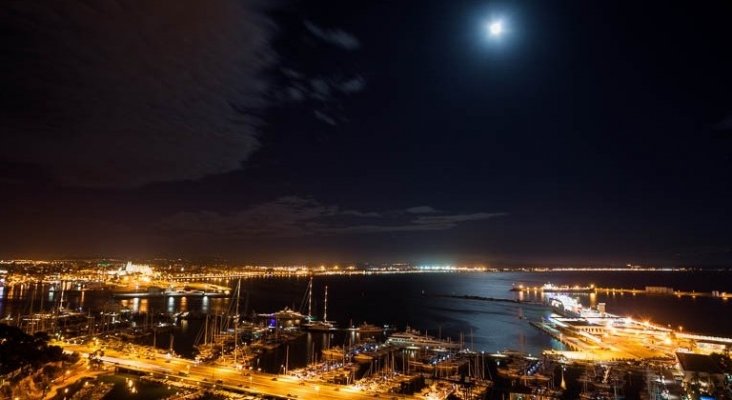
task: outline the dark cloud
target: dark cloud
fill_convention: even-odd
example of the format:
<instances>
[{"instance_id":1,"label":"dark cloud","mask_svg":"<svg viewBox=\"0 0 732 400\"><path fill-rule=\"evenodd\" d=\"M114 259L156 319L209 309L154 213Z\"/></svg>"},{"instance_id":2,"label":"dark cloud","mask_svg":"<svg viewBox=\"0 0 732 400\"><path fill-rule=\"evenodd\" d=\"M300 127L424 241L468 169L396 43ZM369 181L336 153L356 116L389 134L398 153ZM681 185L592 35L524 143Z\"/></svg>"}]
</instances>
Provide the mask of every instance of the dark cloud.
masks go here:
<instances>
[{"instance_id":1,"label":"dark cloud","mask_svg":"<svg viewBox=\"0 0 732 400\"><path fill-rule=\"evenodd\" d=\"M209 211L195 212L182 212L166 219L159 225L162 229L188 234L218 235L236 237L290 237L307 235L318 229L319 225L316 221L322 218L337 215L339 211L337 207L330 207L322 205L313 200L294 196L292 197L282 197L271 202L259 204L233 214L221 214Z\"/></svg>"},{"instance_id":2,"label":"dark cloud","mask_svg":"<svg viewBox=\"0 0 732 400\"><path fill-rule=\"evenodd\" d=\"M165 219L159 226L160 230L192 235L257 238L274 237L296 237L308 235L352 234L433 231L453 229L465 222L486 220L507 215L506 213L488 213L425 215L414 216L408 211L379 212L344 209L331 205L324 205L312 199L292 196L277 199L273 201L256 205L232 214L223 214L209 211L197 212L182 212ZM425 211L428 207L433 213L437 213L432 207L424 206ZM372 222L366 224L361 223L365 218Z\"/></svg>"},{"instance_id":3,"label":"dark cloud","mask_svg":"<svg viewBox=\"0 0 732 400\"><path fill-rule=\"evenodd\" d=\"M414 214L426 214L435 213L438 211L433 208L434 207L426 206L415 206L417 207L412 207L405 210L406 212Z\"/></svg>"},{"instance_id":4,"label":"dark cloud","mask_svg":"<svg viewBox=\"0 0 732 400\"><path fill-rule=\"evenodd\" d=\"M269 41L275 26L254 2L237 0L208 2L185 0L173 2L140 0L120 1L64 0L54 1L29 0L2 3L0 16L5 42L2 57L2 110L0 114L0 161L42 166L65 184L89 186L134 186L156 181L185 180L235 170L258 146L258 111L268 104L265 98L270 85L263 73L276 61Z\"/></svg>"},{"instance_id":5,"label":"dark cloud","mask_svg":"<svg viewBox=\"0 0 732 400\"><path fill-rule=\"evenodd\" d=\"M364 78L360 76L356 76L352 78L339 83L338 85L338 89L347 94L360 92L365 89L366 83Z\"/></svg>"},{"instance_id":6,"label":"dark cloud","mask_svg":"<svg viewBox=\"0 0 732 400\"><path fill-rule=\"evenodd\" d=\"M278 97L284 102L297 103L307 102L307 105L311 107L315 118L329 125L334 126L343 121L347 120L342 111L342 99L346 96L355 94L364 90L366 86L366 81L362 76L356 75L346 78L336 76L318 75L311 77L292 69L284 68L282 73L286 81Z\"/></svg>"},{"instance_id":7,"label":"dark cloud","mask_svg":"<svg viewBox=\"0 0 732 400\"><path fill-rule=\"evenodd\" d=\"M327 228L326 232L339 233L373 233L396 232L438 231L452 229L457 227L461 223L472 221L480 221L509 215L506 213L482 213L429 216L421 216L401 224L393 224L377 225L369 224Z\"/></svg>"},{"instance_id":8,"label":"dark cloud","mask_svg":"<svg viewBox=\"0 0 732 400\"><path fill-rule=\"evenodd\" d=\"M369 218L380 217L384 216L381 213L377 212L367 212L352 210L348 210L340 212L343 215L348 215L358 217L367 217Z\"/></svg>"},{"instance_id":9,"label":"dark cloud","mask_svg":"<svg viewBox=\"0 0 732 400\"><path fill-rule=\"evenodd\" d=\"M281 68L283 75L289 78L294 79L300 79L304 78L304 74L293 69L289 68Z\"/></svg>"},{"instance_id":10,"label":"dark cloud","mask_svg":"<svg viewBox=\"0 0 732 400\"><path fill-rule=\"evenodd\" d=\"M296 102L299 102L305 99L305 95L301 89L295 87L291 87L287 89L288 93L288 99Z\"/></svg>"},{"instance_id":11,"label":"dark cloud","mask_svg":"<svg viewBox=\"0 0 732 400\"><path fill-rule=\"evenodd\" d=\"M305 26L312 35L328 43L339 47L346 50L355 50L360 47L360 43L356 37L351 34L339 29L326 29L318 26L310 21L305 21Z\"/></svg>"},{"instance_id":12,"label":"dark cloud","mask_svg":"<svg viewBox=\"0 0 732 400\"><path fill-rule=\"evenodd\" d=\"M508 213L492 213L480 212L478 213L466 214L448 215L420 216L412 222L419 225L438 226L448 226L453 227L462 222L475 221L483 220L498 217L506 216Z\"/></svg>"},{"instance_id":13,"label":"dark cloud","mask_svg":"<svg viewBox=\"0 0 732 400\"><path fill-rule=\"evenodd\" d=\"M324 101L330 99L331 93L330 86L324 79L320 78L315 78L310 81L310 85L312 89L312 97L316 99Z\"/></svg>"},{"instance_id":14,"label":"dark cloud","mask_svg":"<svg viewBox=\"0 0 732 400\"><path fill-rule=\"evenodd\" d=\"M713 129L720 131L732 131L732 115L728 115L720 121L713 126Z\"/></svg>"},{"instance_id":15,"label":"dark cloud","mask_svg":"<svg viewBox=\"0 0 732 400\"><path fill-rule=\"evenodd\" d=\"M335 119L331 116L319 110L314 110L314 114L317 119L329 125L333 126L337 125L337 123Z\"/></svg>"},{"instance_id":16,"label":"dark cloud","mask_svg":"<svg viewBox=\"0 0 732 400\"><path fill-rule=\"evenodd\" d=\"M348 58L338 49L357 50L361 44L355 36L339 29L328 29L322 28L310 21L304 21L304 30L310 34L299 38L300 43L289 42L290 46L306 45L310 50L306 60L298 56L297 59L288 60L290 64L280 67L282 87L277 90L276 97L285 103L297 103L302 107L308 107L315 119L330 126L334 126L349 120L344 113L343 98L365 91L367 80L360 74L354 71L355 67L349 65ZM333 51L332 46L336 46L337 60L333 58ZM334 62L322 63L323 59L333 59ZM313 36L319 40L312 40Z\"/></svg>"}]
</instances>

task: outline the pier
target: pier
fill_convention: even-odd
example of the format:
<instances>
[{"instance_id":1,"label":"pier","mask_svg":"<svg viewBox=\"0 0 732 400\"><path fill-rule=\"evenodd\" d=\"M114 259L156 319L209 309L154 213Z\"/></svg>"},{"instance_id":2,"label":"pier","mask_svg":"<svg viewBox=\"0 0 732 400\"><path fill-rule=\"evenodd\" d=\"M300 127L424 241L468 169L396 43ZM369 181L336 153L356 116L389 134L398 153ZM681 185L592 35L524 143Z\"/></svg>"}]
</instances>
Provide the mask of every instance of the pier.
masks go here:
<instances>
[{"instance_id":1,"label":"pier","mask_svg":"<svg viewBox=\"0 0 732 400\"><path fill-rule=\"evenodd\" d=\"M717 291L706 292L688 291L675 290L669 287L653 286L647 286L643 289L629 288L604 288L600 287L596 288L595 293L599 293L608 295L617 294L627 294L636 295L640 294L645 295L658 295L675 296L679 298L684 297L689 297L693 298L700 297L704 297L719 298L723 300L727 300L732 297L732 293Z\"/></svg>"},{"instance_id":2,"label":"pier","mask_svg":"<svg viewBox=\"0 0 732 400\"><path fill-rule=\"evenodd\" d=\"M561 290L553 289L549 291L545 290L542 286L521 286L514 287L513 291L528 293L561 293L584 294L626 295L624 294L637 295L670 296L674 296L678 298L685 297L689 297L693 298L700 297L718 298L726 301L732 297L732 293L717 290L709 292L699 291L688 291L676 290L670 287L660 286L646 286L642 289L634 288L608 287L600 287L590 286L581 290L573 290L574 287L570 287L566 292Z\"/></svg>"},{"instance_id":3,"label":"pier","mask_svg":"<svg viewBox=\"0 0 732 400\"><path fill-rule=\"evenodd\" d=\"M723 353L732 343L732 338L705 336L678 331L647 321L641 321L628 317L616 315L606 312L604 303L600 303L596 309L586 308L575 298L564 294L550 294L549 303L555 312L547 318L530 324L558 340L570 349L569 351L546 351L545 354L562 356L568 359L592 361L637 360L675 360L675 354L680 349L690 352L705 354L713 352Z\"/></svg>"}]
</instances>

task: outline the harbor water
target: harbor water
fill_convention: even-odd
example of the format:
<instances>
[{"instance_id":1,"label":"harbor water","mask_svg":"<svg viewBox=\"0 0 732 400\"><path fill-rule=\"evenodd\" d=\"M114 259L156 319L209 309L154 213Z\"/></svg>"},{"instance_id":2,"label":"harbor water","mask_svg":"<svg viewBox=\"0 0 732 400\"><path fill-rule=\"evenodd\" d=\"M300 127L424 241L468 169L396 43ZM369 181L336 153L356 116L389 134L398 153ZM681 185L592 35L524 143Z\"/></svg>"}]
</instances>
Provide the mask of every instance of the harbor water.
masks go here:
<instances>
[{"instance_id":1,"label":"harbor water","mask_svg":"<svg viewBox=\"0 0 732 400\"><path fill-rule=\"evenodd\" d=\"M551 312L547 307L540 304L540 294L510 292L514 284L537 286L547 283L574 285L594 284L600 287L642 288L646 286L666 286L681 290L710 291L714 290L732 292L732 273L711 272L556 272L536 273L514 272L402 274L386 275L320 276L314 278L313 299L314 314L322 317L323 287L328 286L328 319L336 321L341 328L366 322L377 325L389 324L401 330L408 326L433 336L463 341L466 347L490 352L508 349L536 354L547 348L561 348L561 344L531 326L528 321L537 320ZM707 297L681 297L657 295L599 294L576 294L586 306L605 302L608 312L635 317L674 327L683 326L685 331L732 337L732 319L713 316L732 315L731 301ZM114 299L109 291L85 291L67 290L64 296L64 307L91 313L123 307L142 313L165 313L190 312L194 315L226 313L233 298L177 297ZM242 314L273 312L287 307L306 311L305 295L308 282L307 278L258 278L242 280L240 307ZM275 372L281 367L286 352L290 368L301 366L316 357L323 346L342 346L353 339L350 332L339 331L331 334L310 333L274 350L260 360L262 369ZM0 296L0 316L52 309L58 302L59 290L46 285L4 287ZM175 353L193 357L193 345L203 323L201 318L182 321L172 332L154 339L157 346L166 348L172 336ZM521 303L460 298L465 295L497 299L520 299L533 303ZM237 280L215 282L235 287Z\"/></svg>"}]
</instances>

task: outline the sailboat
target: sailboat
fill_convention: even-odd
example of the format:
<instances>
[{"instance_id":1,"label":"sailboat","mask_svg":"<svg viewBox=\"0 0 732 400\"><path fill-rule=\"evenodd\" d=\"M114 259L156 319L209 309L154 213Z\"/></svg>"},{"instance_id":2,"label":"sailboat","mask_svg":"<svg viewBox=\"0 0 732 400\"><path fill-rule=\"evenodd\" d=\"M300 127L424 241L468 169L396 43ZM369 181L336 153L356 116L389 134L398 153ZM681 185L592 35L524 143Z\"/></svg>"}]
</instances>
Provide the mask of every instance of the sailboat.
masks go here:
<instances>
[{"instance_id":1,"label":"sailboat","mask_svg":"<svg viewBox=\"0 0 732 400\"><path fill-rule=\"evenodd\" d=\"M237 283L235 301L230 304L226 314L218 316L214 315L211 321L207 313L206 319L197 336L194 346L198 353L196 359L200 361L211 361L233 351L233 358L235 365L241 355L245 359L247 358L242 354L241 341L241 334L248 331L248 324L242 323L239 308L241 286L241 278Z\"/></svg>"},{"instance_id":2,"label":"sailboat","mask_svg":"<svg viewBox=\"0 0 732 400\"><path fill-rule=\"evenodd\" d=\"M326 284L325 288L324 299L324 307L323 320L319 321L309 319L307 323L302 324L303 329L314 331L331 331L336 330L335 323L327 320L327 308L328 288ZM309 296L312 296L312 285L311 283ZM311 310L309 308L309 316L311 316L310 312ZM309 305L312 303L309 301Z\"/></svg>"}]
</instances>

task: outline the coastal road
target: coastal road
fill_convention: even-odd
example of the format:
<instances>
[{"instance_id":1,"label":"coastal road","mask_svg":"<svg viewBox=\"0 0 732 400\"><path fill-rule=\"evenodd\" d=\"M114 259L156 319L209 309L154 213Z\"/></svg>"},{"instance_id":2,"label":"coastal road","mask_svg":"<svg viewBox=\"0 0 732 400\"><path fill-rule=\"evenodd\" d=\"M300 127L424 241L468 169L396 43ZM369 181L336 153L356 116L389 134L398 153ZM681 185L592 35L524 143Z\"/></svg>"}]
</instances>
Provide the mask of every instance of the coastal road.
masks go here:
<instances>
[{"instance_id":1,"label":"coastal road","mask_svg":"<svg viewBox=\"0 0 732 400\"><path fill-rule=\"evenodd\" d=\"M346 399L372 399L376 397L394 399L414 399L418 397L387 393L385 394L367 393L353 386L347 386L324 383L305 382L295 377L286 375L276 375L239 369L220 365L198 364L191 360L182 358L161 356L153 358L146 358L124 353L113 349L104 348L104 356L99 358L107 364L142 372L164 375L193 384L274 396L293 398ZM85 356L93 352L97 349L87 345L61 344L66 351L77 352Z\"/></svg>"}]
</instances>

